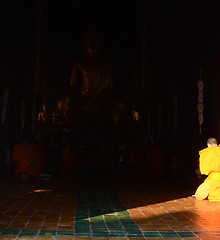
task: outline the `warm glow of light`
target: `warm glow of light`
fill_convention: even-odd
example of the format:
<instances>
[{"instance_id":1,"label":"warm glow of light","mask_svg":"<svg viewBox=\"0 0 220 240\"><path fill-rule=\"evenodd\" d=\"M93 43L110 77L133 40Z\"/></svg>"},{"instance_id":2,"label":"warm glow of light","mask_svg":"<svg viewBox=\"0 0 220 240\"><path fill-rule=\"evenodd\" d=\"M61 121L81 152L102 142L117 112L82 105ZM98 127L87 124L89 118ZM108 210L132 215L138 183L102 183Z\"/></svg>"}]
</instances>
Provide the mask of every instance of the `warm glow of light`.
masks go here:
<instances>
[{"instance_id":1,"label":"warm glow of light","mask_svg":"<svg viewBox=\"0 0 220 240\"><path fill-rule=\"evenodd\" d=\"M144 211L150 209L151 211L152 212L147 212L148 218L155 217L155 212L157 216L162 216L167 214L166 210L165 212L163 206L171 205L173 208L174 209L169 209L169 214L182 213L186 212L187 213L188 211L183 203L185 203L185 198L183 197L184 198L179 198L162 202L161 203L149 204L143 205L145 206L131 208L117 212L112 212L105 214L101 215L97 215L93 217L83 219L86 220L95 219L96 217L112 215L116 215L121 213L125 211L129 211L127 212L132 216L133 213L134 215L135 213L136 217L132 217L136 219L134 220L143 219L144 214L143 216ZM139 211L143 212L138 218L137 216L138 216L137 212L141 212ZM194 200L193 203L191 204L194 204Z\"/></svg>"},{"instance_id":2,"label":"warm glow of light","mask_svg":"<svg viewBox=\"0 0 220 240\"><path fill-rule=\"evenodd\" d=\"M36 189L38 190L35 190L32 192L29 193L37 192L35 193L42 192L51 192L53 190L41 189Z\"/></svg>"},{"instance_id":3,"label":"warm glow of light","mask_svg":"<svg viewBox=\"0 0 220 240\"><path fill-rule=\"evenodd\" d=\"M141 219L145 216L147 215L148 219L150 217L154 217L155 215L159 216L163 217L162 216L167 214L167 212L165 209L169 208L169 214L183 213L188 212L188 211L187 207L192 208L190 207L194 206L194 201L192 202L187 206L186 205L185 198L178 198L176 199L170 200L158 203L152 204L147 204L140 207L131 208L127 209L128 211L132 216L135 215L136 220Z\"/></svg>"}]
</instances>

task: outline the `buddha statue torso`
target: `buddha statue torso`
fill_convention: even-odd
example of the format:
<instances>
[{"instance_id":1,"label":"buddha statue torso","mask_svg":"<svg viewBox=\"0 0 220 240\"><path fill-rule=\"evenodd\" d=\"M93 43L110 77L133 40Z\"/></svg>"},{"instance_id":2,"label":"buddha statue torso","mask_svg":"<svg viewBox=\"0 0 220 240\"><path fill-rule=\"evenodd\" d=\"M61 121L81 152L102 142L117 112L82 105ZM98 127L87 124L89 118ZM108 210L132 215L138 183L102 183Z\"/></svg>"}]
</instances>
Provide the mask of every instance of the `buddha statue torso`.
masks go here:
<instances>
[{"instance_id":1,"label":"buddha statue torso","mask_svg":"<svg viewBox=\"0 0 220 240\"><path fill-rule=\"evenodd\" d=\"M71 76L70 83L70 87L68 97L70 99L86 99L93 100L100 99L104 97L109 94L109 93L113 87L113 72L111 64L99 58L99 51L101 42L99 36L93 33L90 33L85 36L84 41L84 48L86 55L84 59L77 61L73 63Z\"/></svg>"},{"instance_id":2,"label":"buddha statue torso","mask_svg":"<svg viewBox=\"0 0 220 240\"><path fill-rule=\"evenodd\" d=\"M101 98L105 96L112 88L112 69L110 65L102 61L96 60L90 61L92 60L86 60L81 62L77 62L73 64L72 72L72 76L70 84L70 86L72 89L72 93L77 95L77 97L93 99Z\"/></svg>"}]
</instances>

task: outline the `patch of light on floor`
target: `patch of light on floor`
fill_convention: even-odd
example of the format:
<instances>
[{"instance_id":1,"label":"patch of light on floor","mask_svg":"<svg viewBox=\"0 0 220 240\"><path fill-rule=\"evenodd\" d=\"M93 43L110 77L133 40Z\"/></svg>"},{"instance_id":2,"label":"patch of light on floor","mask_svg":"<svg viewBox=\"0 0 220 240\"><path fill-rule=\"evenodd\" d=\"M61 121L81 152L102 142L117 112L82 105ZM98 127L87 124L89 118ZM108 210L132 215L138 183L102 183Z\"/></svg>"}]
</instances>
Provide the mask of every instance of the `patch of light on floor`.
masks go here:
<instances>
[{"instance_id":1,"label":"patch of light on floor","mask_svg":"<svg viewBox=\"0 0 220 240\"><path fill-rule=\"evenodd\" d=\"M32 193L45 192L51 192L53 190L45 189L35 189L37 190L32 190L34 191L29 193Z\"/></svg>"}]
</instances>

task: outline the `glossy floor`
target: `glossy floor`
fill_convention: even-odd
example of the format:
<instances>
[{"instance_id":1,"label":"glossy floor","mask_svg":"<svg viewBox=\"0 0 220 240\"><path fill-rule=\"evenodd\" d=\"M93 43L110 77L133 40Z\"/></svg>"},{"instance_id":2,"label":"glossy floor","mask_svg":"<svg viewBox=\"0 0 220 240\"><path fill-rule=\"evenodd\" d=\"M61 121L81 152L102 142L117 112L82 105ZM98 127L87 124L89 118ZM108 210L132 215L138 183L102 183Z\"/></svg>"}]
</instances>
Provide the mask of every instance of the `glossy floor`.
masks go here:
<instances>
[{"instance_id":1,"label":"glossy floor","mask_svg":"<svg viewBox=\"0 0 220 240\"><path fill-rule=\"evenodd\" d=\"M63 174L55 176L50 181L29 181L25 180L15 181L11 177L1 179L0 210L0 239L53 239L62 240L85 239L202 239L206 240L215 239L220 239L220 203L212 203L206 200L200 201L192 197L195 189L189 185L179 184L175 181L167 181L162 179L155 181L137 178L137 176L130 174L125 176L122 174L94 174L82 173L79 175L73 175Z\"/></svg>"}]
</instances>

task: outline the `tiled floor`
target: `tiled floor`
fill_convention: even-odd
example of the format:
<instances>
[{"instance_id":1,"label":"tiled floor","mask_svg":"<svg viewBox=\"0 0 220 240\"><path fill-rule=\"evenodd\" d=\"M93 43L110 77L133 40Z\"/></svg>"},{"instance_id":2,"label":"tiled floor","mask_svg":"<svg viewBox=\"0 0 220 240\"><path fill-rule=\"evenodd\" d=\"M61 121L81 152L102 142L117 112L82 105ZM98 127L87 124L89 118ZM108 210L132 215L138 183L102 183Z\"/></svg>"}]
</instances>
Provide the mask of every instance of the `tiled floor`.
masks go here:
<instances>
[{"instance_id":1,"label":"tiled floor","mask_svg":"<svg viewBox=\"0 0 220 240\"><path fill-rule=\"evenodd\" d=\"M48 181L20 181L16 182L12 179L1 179L0 208L0 239L51 239L62 240L85 239L197 239L202 239L206 240L215 239L220 239L220 203L212 203L208 201L199 201L190 196L193 194L194 189L189 185L178 184L178 182L161 180L157 182L144 179L139 179L131 174L126 176L122 175L93 174L83 173L81 175L71 176L67 175L63 176L56 176Z\"/></svg>"}]
</instances>

